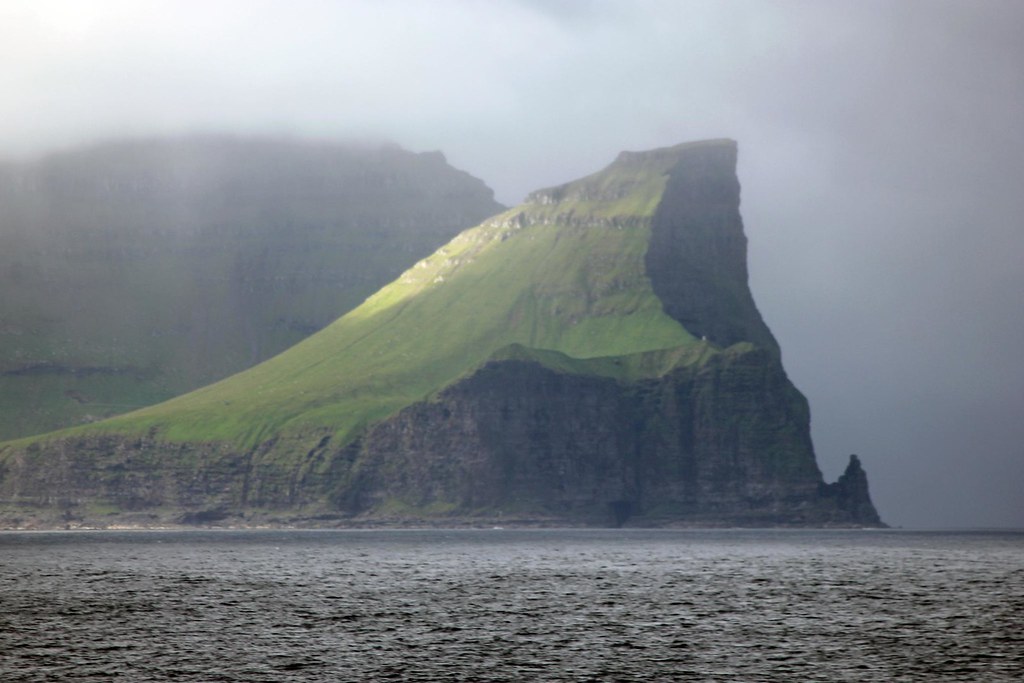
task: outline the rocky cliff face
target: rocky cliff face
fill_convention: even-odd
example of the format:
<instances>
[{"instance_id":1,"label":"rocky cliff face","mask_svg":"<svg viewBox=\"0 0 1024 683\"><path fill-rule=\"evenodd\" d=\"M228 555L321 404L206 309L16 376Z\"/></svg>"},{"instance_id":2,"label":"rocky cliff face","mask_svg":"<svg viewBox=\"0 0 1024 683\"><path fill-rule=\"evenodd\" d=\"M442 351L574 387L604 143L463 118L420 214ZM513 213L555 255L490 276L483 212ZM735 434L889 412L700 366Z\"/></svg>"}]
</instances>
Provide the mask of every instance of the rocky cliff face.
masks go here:
<instances>
[{"instance_id":1,"label":"rocky cliff face","mask_svg":"<svg viewBox=\"0 0 1024 683\"><path fill-rule=\"evenodd\" d=\"M0 515L9 525L139 523L488 523L745 526L881 525L857 457L837 483L825 484L813 456L807 402L786 376L777 344L755 308L747 286L746 244L740 217L735 143L715 141L626 156L598 175L533 195L532 203L462 235L337 323L279 358L219 385L106 428L0 446ZM404 400L400 393L410 381L423 392ZM467 339L452 340L447 334L457 323ZM242 445L251 433L268 434L253 445ZM457 312L473 319L446 320Z\"/></svg>"},{"instance_id":2,"label":"rocky cliff face","mask_svg":"<svg viewBox=\"0 0 1024 683\"><path fill-rule=\"evenodd\" d=\"M654 290L663 303L666 312L696 336L704 337L723 347L747 340L778 355L778 345L756 308L748 286L747 241L739 211L740 185L735 173L737 149L734 143L724 141L695 148L671 168L663 197L652 219L650 246L646 255L646 270Z\"/></svg>"},{"instance_id":3,"label":"rocky cliff face","mask_svg":"<svg viewBox=\"0 0 1024 683\"><path fill-rule=\"evenodd\" d=\"M790 384L771 353L740 344L698 366L679 368L660 378L625 383L609 378L561 373L529 361L493 361L433 399L410 407L375 427L349 450L345 484L334 492L338 506L349 513L400 516L423 510L515 519L568 520L593 524L676 524L753 526L878 524L862 474L851 474L824 489L809 440L807 402Z\"/></svg>"}]
</instances>

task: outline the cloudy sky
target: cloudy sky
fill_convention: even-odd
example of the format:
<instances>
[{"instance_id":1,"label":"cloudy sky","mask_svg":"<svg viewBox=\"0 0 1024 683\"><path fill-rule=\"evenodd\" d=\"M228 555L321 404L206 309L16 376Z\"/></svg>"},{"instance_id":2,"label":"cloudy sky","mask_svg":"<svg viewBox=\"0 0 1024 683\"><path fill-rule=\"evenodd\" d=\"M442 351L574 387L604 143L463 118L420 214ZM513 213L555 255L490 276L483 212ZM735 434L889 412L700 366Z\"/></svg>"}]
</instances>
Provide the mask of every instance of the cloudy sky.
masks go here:
<instances>
[{"instance_id":1,"label":"cloudy sky","mask_svg":"<svg viewBox=\"0 0 1024 683\"><path fill-rule=\"evenodd\" d=\"M813 436L826 479L838 477L850 453L861 454L883 519L904 526L1024 526L1024 4L1016 0L795 2L492 0L484 1L144 0L0 0L0 158L19 158L99 138L199 131L287 134L304 137L389 139L416 151L442 149L451 163L485 180L505 204L517 203L528 191L597 171L623 149L638 150L708 137L733 137L740 143L740 172L754 296L782 346L787 371L811 402Z\"/></svg>"}]
</instances>

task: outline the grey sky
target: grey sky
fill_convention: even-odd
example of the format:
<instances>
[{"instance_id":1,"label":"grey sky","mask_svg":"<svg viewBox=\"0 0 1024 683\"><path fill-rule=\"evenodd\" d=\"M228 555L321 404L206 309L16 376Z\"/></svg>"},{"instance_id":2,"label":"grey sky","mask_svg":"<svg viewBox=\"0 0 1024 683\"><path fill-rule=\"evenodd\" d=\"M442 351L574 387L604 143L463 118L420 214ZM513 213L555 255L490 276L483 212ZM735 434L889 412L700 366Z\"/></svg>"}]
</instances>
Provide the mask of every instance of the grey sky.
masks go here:
<instances>
[{"instance_id":1,"label":"grey sky","mask_svg":"<svg viewBox=\"0 0 1024 683\"><path fill-rule=\"evenodd\" d=\"M754 296L781 343L788 372L811 402L815 445L827 479L835 479L852 451L863 456L879 511L889 523L911 526L1024 526L1024 45L1024 4L1016 1L766 2L377 1L373 2L126 0L119 2L0 0L0 156L17 157L101 137L218 130L325 137L387 138L413 150L442 149L453 164L484 179L505 203L516 203L530 190L572 179L604 166L622 149L643 149L706 137L732 137L740 142L740 172Z\"/></svg>"}]
</instances>

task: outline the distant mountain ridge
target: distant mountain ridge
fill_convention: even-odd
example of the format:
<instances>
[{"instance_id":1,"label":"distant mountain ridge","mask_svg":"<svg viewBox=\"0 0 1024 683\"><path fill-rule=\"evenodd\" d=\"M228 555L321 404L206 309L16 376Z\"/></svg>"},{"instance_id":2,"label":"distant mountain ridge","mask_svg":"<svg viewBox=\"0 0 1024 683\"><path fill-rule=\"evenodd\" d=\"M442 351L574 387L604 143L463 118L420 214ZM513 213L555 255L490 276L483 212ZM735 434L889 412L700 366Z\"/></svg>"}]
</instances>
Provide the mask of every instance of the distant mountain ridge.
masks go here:
<instances>
[{"instance_id":1,"label":"distant mountain ridge","mask_svg":"<svg viewBox=\"0 0 1024 683\"><path fill-rule=\"evenodd\" d=\"M0 438L23 436L96 419L160 401L215 381L272 356L326 325L461 230L502 209L484 183L448 165L440 152L414 154L393 146L320 143L283 139L207 135L108 142L48 156L34 162L0 165Z\"/></svg>"},{"instance_id":2,"label":"distant mountain ridge","mask_svg":"<svg viewBox=\"0 0 1024 683\"><path fill-rule=\"evenodd\" d=\"M880 525L857 458L839 483L825 485L814 458L806 401L785 376L777 344L758 313L748 288L734 141L712 140L620 156L609 168L577 181L535 193L526 202L463 232L331 325L278 356L231 378L159 405L66 432L0 446L0 503L9 519L57 513L79 523L111 520L251 523L453 523L776 525Z\"/></svg>"}]
</instances>

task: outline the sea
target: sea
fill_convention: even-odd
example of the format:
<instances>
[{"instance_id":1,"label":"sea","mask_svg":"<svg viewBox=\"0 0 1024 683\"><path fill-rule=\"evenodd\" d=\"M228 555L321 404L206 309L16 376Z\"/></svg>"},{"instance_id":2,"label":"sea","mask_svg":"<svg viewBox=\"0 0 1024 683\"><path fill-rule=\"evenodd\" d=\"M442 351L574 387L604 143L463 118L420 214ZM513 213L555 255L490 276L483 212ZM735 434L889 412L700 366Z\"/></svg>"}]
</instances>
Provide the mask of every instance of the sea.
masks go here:
<instances>
[{"instance_id":1,"label":"sea","mask_svg":"<svg viewBox=\"0 0 1024 683\"><path fill-rule=\"evenodd\" d=\"M0 681L688 681L1024 681L1024 532L947 532L892 530L775 530L495 529L86 531L0 533Z\"/></svg>"}]
</instances>

